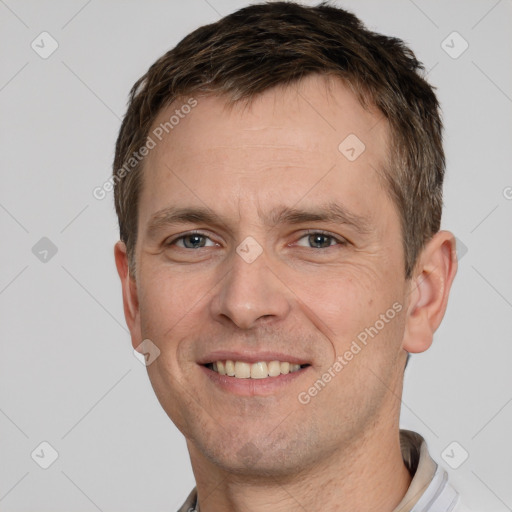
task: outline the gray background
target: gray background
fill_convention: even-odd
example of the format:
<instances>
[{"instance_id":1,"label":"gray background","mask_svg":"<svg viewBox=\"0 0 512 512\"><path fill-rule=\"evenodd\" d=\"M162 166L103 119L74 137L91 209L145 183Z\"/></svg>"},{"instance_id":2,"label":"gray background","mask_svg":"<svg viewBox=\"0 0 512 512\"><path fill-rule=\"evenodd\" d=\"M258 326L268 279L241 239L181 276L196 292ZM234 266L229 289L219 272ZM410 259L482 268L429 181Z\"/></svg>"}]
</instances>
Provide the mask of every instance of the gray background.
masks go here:
<instances>
[{"instance_id":1,"label":"gray background","mask_svg":"<svg viewBox=\"0 0 512 512\"><path fill-rule=\"evenodd\" d=\"M2 246L0 253L0 511L174 511L194 484L184 440L159 406L142 364L134 357L123 317L120 288L113 261L113 245L118 236L111 194L100 202L91 193L109 177L115 140L130 86L158 57L198 25L209 23L249 2L231 0L147 1L28 1L0 0L0 49L1 164L0 215ZM424 0L370 1L338 1L355 12L373 29L403 38L423 61L444 108L448 164L443 227L452 230L460 240L460 266L445 319L429 352L413 357L407 372L401 424L424 434L434 457L448 469L452 480L475 510L512 511L512 447L509 439L512 428L511 338L512 326L512 138L512 45L511 38L512 4L511 0L430 2ZM30 47L33 40L47 52L52 42L38 35L47 30L60 46L45 60ZM56 461L46 470L37 464L51 461L51 450L38 446L45 440L59 453ZM470 47L456 59L465 42L451 32L457 31ZM464 457L464 449L470 456L457 470L451 468ZM58 248L56 255L41 237L47 237Z\"/></svg>"}]
</instances>

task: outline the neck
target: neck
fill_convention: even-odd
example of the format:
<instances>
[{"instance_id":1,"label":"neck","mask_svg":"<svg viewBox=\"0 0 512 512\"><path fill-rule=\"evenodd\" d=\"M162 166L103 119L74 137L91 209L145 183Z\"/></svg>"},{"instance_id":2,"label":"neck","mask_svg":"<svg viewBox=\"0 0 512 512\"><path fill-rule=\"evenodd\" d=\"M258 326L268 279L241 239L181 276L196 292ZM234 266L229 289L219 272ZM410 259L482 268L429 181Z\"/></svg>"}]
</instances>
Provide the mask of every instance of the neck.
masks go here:
<instances>
[{"instance_id":1,"label":"neck","mask_svg":"<svg viewBox=\"0 0 512 512\"><path fill-rule=\"evenodd\" d=\"M213 512L221 510L228 512L238 512L244 510L272 512L290 512L298 510L321 510L325 512L351 512L355 510L364 510L368 512L392 512L404 496L410 484L411 478L403 462L399 441L398 422L390 428L381 428L386 422L376 421L373 428L359 437L349 446L333 451L329 459L320 460L314 465L303 469L296 474L281 478L266 479L253 476L240 476L221 470L205 458L189 443L189 449L197 485L200 512Z\"/></svg>"}]
</instances>

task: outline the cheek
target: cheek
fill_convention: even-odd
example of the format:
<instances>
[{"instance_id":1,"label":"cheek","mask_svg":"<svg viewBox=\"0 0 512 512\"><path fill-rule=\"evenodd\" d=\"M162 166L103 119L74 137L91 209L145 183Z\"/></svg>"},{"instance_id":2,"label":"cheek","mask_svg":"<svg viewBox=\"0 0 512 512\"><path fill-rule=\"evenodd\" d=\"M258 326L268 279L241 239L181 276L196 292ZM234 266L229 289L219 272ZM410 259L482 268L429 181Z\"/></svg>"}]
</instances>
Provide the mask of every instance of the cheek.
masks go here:
<instances>
[{"instance_id":1,"label":"cheek","mask_svg":"<svg viewBox=\"0 0 512 512\"><path fill-rule=\"evenodd\" d=\"M140 319L143 338L151 340L160 349L160 354L152 364L147 367L149 378L162 407L180 430L188 428L182 411L193 410L197 405L190 403L190 396L186 391L189 387L187 376L194 363L190 340L194 338L204 324L203 318L208 298L205 294L208 288L199 285L201 280L192 275L185 276L179 273L171 274L169 269L154 269L150 274L144 275L141 268L141 276L139 292Z\"/></svg>"},{"instance_id":2,"label":"cheek","mask_svg":"<svg viewBox=\"0 0 512 512\"><path fill-rule=\"evenodd\" d=\"M141 285L139 291L140 320L143 339L150 339L160 349L160 357L148 367L153 384L165 390L169 386L179 388L181 382L186 380L186 375L195 364L194 345L193 341L203 334L208 321L209 304L217 287L214 275L207 275L203 272L179 272L162 266L158 268L153 268L151 273L147 273L146 280L141 279Z\"/></svg>"},{"instance_id":3,"label":"cheek","mask_svg":"<svg viewBox=\"0 0 512 512\"><path fill-rule=\"evenodd\" d=\"M333 335L342 337L349 332L351 324L357 324L360 317L366 308L367 291L359 284L355 284L351 278L344 276L322 280L315 279L310 276L305 276L297 296L305 306L306 312L308 308L325 324L325 328Z\"/></svg>"},{"instance_id":4,"label":"cheek","mask_svg":"<svg viewBox=\"0 0 512 512\"><path fill-rule=\"evenodd\" d=\"M184 353L188 345L185 341L192 331L194 323L190 321L191 313L187 314L187 308L179 294L166 282L161 282L156 286L149 287L150 293L146 293L140 305L141 328L143 339L150 339L158 348L159 354L155 361L147 367L149 377L157 395L167 413L174 411L177 406L176 402L183 378L181 361L190 359L190 355Z\"/></svg>"},{"instance_id":5,"label":"cheek","mask_svg":"<svg viewBox=\"0 0 512 512\"><path fill-rule=\"evenodd\" d=\"M329 276L307 274L296 280L292 287L298 299L298 303L305 316L320 329L331 342L335 353L343 352L359 334L364 340L364 332L372 339L367 330L377 323L380 339L383 333L392 334L395 338L396 320L399 316L393 306L401 297L397 286L383 274L379 274L368 269L347 268L334 270ZM386 315L383 329L379 320L381 314ZM376 330L369 330L373 335Z\"/></svg>"},{"instance_id":6,"label":"cheek","mask_svg":"<svg viewBox=\"0 0 512 512\"><path fill-rule=\"evenodd\" d=\"M151 338L172 337L172 331L181 332L186 324L190 323L190 318L202 311L208 299L209 281L204 279L204 276L191 273L186 274L163 268L152 270L145 279L141 279L141 285L139 289L139 300L142 335Z\"/></svg>"}]
</instances>

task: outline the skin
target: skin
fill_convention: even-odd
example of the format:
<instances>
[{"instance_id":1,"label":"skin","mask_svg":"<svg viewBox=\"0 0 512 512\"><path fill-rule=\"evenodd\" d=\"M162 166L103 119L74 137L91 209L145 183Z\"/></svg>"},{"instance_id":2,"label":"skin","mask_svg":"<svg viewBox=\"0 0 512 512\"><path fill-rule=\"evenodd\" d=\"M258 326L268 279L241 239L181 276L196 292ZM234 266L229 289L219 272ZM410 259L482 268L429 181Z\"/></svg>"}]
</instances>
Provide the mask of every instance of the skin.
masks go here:
<instances>
[{"instance_id":1,"label":"skin","mask_svg":"<svg viewBox=\"0 0 512 512\"><path fill-rule=\"evenodd\" d=\"M274 89L259 96L249 106L238 103L228 109L222 97L198 97L198 104L150 154L145 165L143 191L140 200L135 276L130 275L124 243L115 246L115 258L122 284L125 315L134 347L149 338L162 352L148 368L150 380L163 409L186 437L196 480L201 511L319 510L327 511L393 511L411 482L401 457L398 424L406 353L426 351L443 317L457 264L453 234L439 231L422 250L411 279L405 280L399 216L379 174L388 152L388 124L378 112L363 109L353 94L341 82L312 75L291 87ZM277 351L306 360L310 365L291 381L269 393L242 396L214 384L198 361L217 349L255 352ZM397 302L402 310L305 405L296 397L311 387L348 349L361 331L372 325ZM365 221L365 231L337 220L268 223L269 214L283 207L316 211L329 202L337 204ZM156 214L169 207L204 208L220 217L218 222L189 221L173 224L153 222ZM367 147L352 163L337 148L349 134L355 134ZM235 250L248 235L257 241L263 252L249 264ZM186 239L204 247L188 248L175 238L196 229L203 237ZM178 103L162 111L154 126L170 117ZM325 237L310 239L310 233L327 232Z\"/></svg>"}]
</instances>

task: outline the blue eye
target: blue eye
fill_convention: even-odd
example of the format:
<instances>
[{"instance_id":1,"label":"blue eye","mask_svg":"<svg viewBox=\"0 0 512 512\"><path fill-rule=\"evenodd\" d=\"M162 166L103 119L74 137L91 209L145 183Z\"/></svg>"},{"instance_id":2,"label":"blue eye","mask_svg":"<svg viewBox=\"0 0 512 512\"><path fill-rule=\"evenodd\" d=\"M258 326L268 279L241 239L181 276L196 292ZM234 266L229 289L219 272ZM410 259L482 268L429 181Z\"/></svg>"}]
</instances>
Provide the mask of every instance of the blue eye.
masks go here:
<instances>
[{"instance_id":1,"label":"blue eye","mask_svg":"<svg viewBox=\"0 0 512 512\"><path fill-rule=\"evenodd\" d=\"M190 234L183 235L173 240L169 245L175 245L182 248L189 249L196 249L208 246L213 246L216 244L204 235L197 233L188 233Z\"/></svg>"},{"instance_id":2,"label":"blue eye","mask_svg":"<svg viewBox=\"0 0 512 512\"><path fill-rule=\"evenodd\" d=\"M343 244L343 242L331 235L320 232L312 232L300 238L297 245L301 246L305 246L311 248L320 249L329 247L333 245ZM306 240L305 244L300 243L301 240Z\"/></svg>"}]
</instances>

